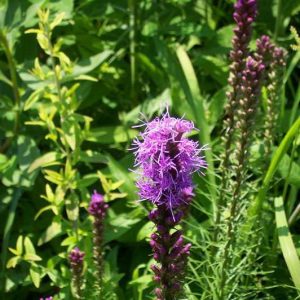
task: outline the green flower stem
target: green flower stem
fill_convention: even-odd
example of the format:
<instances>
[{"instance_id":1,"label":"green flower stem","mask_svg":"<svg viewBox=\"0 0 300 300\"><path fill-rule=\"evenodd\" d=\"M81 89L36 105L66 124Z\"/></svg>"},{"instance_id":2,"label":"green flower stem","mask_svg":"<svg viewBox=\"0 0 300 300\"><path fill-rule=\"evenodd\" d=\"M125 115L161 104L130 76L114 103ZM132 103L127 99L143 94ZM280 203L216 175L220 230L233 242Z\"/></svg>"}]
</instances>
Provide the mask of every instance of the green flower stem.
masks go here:
<instances>
[{"instance_id":1,"label":"green flower stem","mask_svg":"<svg viewBox=\"0 0 300 300\"><path fill-rule=\"evenodd\" d=\"M6 139L3 145L0 146L0 153L4 153L9 147L10 146L12 141L17 134L18 134L20 118L20 96L18 87L17 76L16 67L10 47L6 36L2 29L1 31L0 29L0 42L2 43L3 47L8 63L9 71L12 84L12 86L15 102L15 117L14 124L13 133L12 137Z\"/></svg>"}]
</instances>

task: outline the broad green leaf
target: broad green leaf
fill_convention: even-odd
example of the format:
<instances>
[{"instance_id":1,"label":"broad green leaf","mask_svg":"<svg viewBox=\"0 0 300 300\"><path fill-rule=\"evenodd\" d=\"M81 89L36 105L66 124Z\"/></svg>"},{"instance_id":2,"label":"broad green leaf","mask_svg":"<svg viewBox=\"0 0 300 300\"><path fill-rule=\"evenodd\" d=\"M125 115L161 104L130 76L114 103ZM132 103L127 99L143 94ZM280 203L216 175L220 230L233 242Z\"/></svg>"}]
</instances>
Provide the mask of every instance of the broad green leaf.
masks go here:
<instances>
[{"instance_id":1,"label":"broad green leaf","mask_svg":"<svg viewBox=\"0 0 300 300\"><path fill-rule=\"evenodd\" d=\"M150 221L146 223L145 224L139 231L137 235L137 241L141 241L145 239L149 239L150 235L154 232L155 228L155 226L152 221L151 223Z\"/></svg>"},{"instance_id":2,"label":"broad green leaf","mask_svg":"<svg viewBox=\"0 0 300 300\"><path fill-rule=\"evenodd\" d=\"M67 198L65 203L66 205L66 212L69 220L71 221L75 221L78 219L79 213L79 200L76 194L74 193L70 195L68 199Z\"/></svg>"},{"instance_id":3,"label":"broad green leaf","mask_svg":"<svg viewBox=\"0 0 300 300\"><path fill-rule=\"evenodd\" d=\"M281 175L288 183L296 186L300 188L300 166L296 162L292 162L289 156L286 154L281 161L278 166L278 170Z\"/></svg>"},{"instance_id":4,"label":"broad green leaf","mask_svg":"<svg viewBox=\"0 0 300 300\"><path fill-rule=\"evenodd\" d=\"M23 258L24 258L24 260L32 262L35 261L40 261L42 260L41 257L35 254L31 253L26 253L28 254L25 254Z\"/></svg>"},{"instance_id":5,"label":"broad green leaf","mask_svg":"<svg viewBox=\"0 0 300 300\"><path fill-rule=\"evenodd\" d=\"M26 236L24 240L25 252L27 254L35 254L36 252L34 246L31 241L29 237Z\"/></svg>"},{"instance_id":6,"label":"broad green leaf","mask_svg":"<svg viewBox=\"0 0 300 300\"><path fill-rule=\"evenodd\" d=\"M88 174L84 176L81 179L77 180L77 187L80 189L87 187L91 185L96 182L99 178L97 175L98 174Z\"/></svg>"},{"instance_id":7,"label":"broad green leaf","mask_svg":"<svg viewBox=\"0 0 300 300\"><path fill-rule=\"evenodd\" d=\"M70 236L66 238L62 241L61 246L65 246L76 245L77 240L75 236Z\"/></svg>"},{"instance_id":8,"label":"broad green leaf","mask_svg":"<svg viewBox=\"0 0 300 300\"><path fill-rule=\"evenodd\" d=\"M85 151L81 151L79 155L79 160L88 163L106 163L107 161L107 157L106 159L105 155L95 151L91 150L87 150Z\"/></svg>"},{"instance_id":9,"label":"broad green leaf","mask_svg":"<svg viewBox=\"0 0 300 300\"><path fill-rule=\"evenodd\" d=\"M114 178L119 181L123 181L125 183L120 186L119 190L128 194L128 197L130 200L135 202L138 199L137 194L137 190L134 182L130 175L128 174L128 170L112 157L111 156L107 156L108 160L108 166Z\"/></svg>"},{"instance_id":10,"label":"broad green leaf","mask_svg":"<svg viewBox=\"0 0 300 300\"><path fill-rule=\"evenodd\" d=\"M19 257L14 257L10 259L9 260L6 265L6 266L8 269L11 268L15 268L17 264L21 261L21 258Z\"/></svg>"},{"instance_id":11,"label":"broad green leaf","mask_svg":"<svg viewBox=\"0 0 300 300\"><path fill-rule=\"evenodd\" d=\"M108 50L106 50L98 54L87 59L85 59L79 62L78 63L73 69L73 71L71 75L67 75L62 78L62 82L66 82L74 80L77 77L88 73L97 67L105 61L112 53L112 51Z\"/></svg>"},{"instance_id":12,"label":"broad green leaf","mask_svg":"<svg viewBox=\"0 0 300 300\"><path fill-rule=\"evenodd\" d=\"M41 278L40 273L38 268L32 265L30 269L30 276L35 287L38 288L40 287Z\"/></svg>"},{"instance_id":13,"label":"broad green leaf","mask_svg":"<svg viewBox=\"0 0 300 300\"><path fill-rule=\"evenodd\" d=\"M109 144L126 142L133 139L138 134L137 130L133 129L126 128L122 126L104 126L106 127L95 128L91 130L86 138L87 141L100 143L101 144Z\"/></svg>"},{"instance_id":14,"label":"broad green leaf","mask_svg":"<svg viewBox=\"0 0 300 300\"><path fill-rule=\"evenodd\" d=\"M62 234L62 226L60 222L56 219L54 219L52 223L41 236L38 241L38 246L40 246L48 242L59 235Z\"/></svg>"},{"instance_id":15,"label":"broad green leaf","mask_svg":"<svg viewBox=\"0 0 300 300\"><path fill-rule=\"evenodd\" d=\"M28 171L29 173L34 171L35 170L40 167L44 167L53 165L58 164L58 160L62 159L64 156L63 154L55 152L49 152L38 158L34 161L32 163L30 166Z\"/></svg>"}]
</instances>

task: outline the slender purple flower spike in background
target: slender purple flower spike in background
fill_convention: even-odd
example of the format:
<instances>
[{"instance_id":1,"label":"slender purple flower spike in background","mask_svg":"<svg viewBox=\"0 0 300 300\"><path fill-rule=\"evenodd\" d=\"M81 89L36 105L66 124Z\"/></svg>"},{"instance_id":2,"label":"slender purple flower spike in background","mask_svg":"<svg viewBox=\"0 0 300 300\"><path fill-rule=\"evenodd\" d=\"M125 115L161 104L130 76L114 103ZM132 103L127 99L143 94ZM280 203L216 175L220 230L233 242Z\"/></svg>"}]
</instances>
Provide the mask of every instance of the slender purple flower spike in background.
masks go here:
<instances>
[{"instance_id":1,"label":"slender purple flower spike in background","mask_svg":"<svg viewBox=\"0 0 300 300\"><path fill-rule=\"evenodd\" d=\"M140 174L137 184L141 200L147 200L152 202L157 207L149 213L149 219L155 223L157 232L152 234L150 244L153 251L153 257L159 263L151 267L154 273L154 280L160 285L155 290L156 300L170 300L177 299L182 293L182 283L184 275L191 244L185 244L183 238L182 231L175 228L186 214L193 196L193 191L192 174L206 167L206 163L201 153L204 148L200 148L198 143L184 136L195 128L192 122L172 117L167 113L160 118L156 118L145 125L146 127L143 133L141 133L141 139L134 140L135 150L135 166L139 168Z\"/></svg>"},{"instance_id":2,"label":"slender purple flower spike in background","mask_svg":"<svg viewBox=\"0 0 300 300\"><path fill-rule=\"evenodd\" d=\"M93 196L92 194L88 212L94 217L93 228L93 251L94 261L96 268L96 287L98 294L100 300L102 296L103 264L103 240L104 220L108 206L104 201L104 196L94 191Z\"/></svg>"},{"instance_id":3,"label":"slender purple flower spike in background","mask_svg":"<svg viewBox=\"0 0 300 300\"><path fill-rule=\"evenodd\" d=\"M82 277L83 269L83 261L85 254L84 252L80 251L78 247L76 247L70 252L69 257L69 259L71 267L72 273L72 280L74 291L75 300L76 299L82 299L83 285L83 275Z\"/></svg>"}]
</instances>

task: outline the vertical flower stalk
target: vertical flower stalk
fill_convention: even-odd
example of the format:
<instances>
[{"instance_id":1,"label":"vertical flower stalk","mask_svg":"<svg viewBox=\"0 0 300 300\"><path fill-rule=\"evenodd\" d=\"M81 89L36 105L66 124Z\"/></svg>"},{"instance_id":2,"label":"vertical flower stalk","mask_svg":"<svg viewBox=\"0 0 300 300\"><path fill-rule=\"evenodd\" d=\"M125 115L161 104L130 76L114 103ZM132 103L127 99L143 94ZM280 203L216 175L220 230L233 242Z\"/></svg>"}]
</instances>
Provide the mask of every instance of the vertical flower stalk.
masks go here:
<instances>
[{"instance_id":1,"label":"vertical flower stalk","mask_svg":"<svg viewBox=\"0 0 300 300\"><path fill-rule=\"evenodd\" d=\"M70 252L69 257L72 273L72 284L74 289L74 293L75 299L83 299L83 274L82 276L83 270L83 261L85 254L85 253L80 251L78 247L76 247Z\"/></svg>"},{"instance_id":2,"label":"vertical flower stalk","mask_svg":"<svg viewBox=\"0 0 300 300\"><path fill-rule=\"evenodd\" d=\"M94 263L96 267L96 288L100 299L101 299L102 295L103 269L103 240L104 220L108 206L104 201L104 197L100 194L95 191L91 198L91 200L88 211L94 217L93 228L93 251Z\"/></svg>"},{"instance_id":3,"label":"vertical flower stalk","mask_svg":"<svg viewBox=\"0 0 300 300\"><path fill-rule=\"evenodd\" d=\"M154 280L159 284L155 290L156 300L176 300L183 292L183 282L187 261L190 251L191 244L186 244L183 238L182 231L176 228L187 212L193 197L193 192L192 173L197 172L206 167L206 163L201 155L202 148L199 148L198 143L186 138L185 134L191 132L194 128L193 123L188 121L171 117L167 113L161 118L157 118L146 124L144 132L140 134L142 138L134 140L135 148L135 166L139 168L140 176L137 181L137 185L141 200L147 200L153 203L156 207L149 214L149 218L156 226L156 232L152 234L150 242L153 252L153 256L157 263L151 267L154 273Z\"/></svg>"},{"instance_id":4,"label":"vertical flower stalk","mask_svg":"<svg viewBox=\"0 0 300 300\"><path fill-rule=\"evenodd\" d=\"M229 180L230 158L232 151L231 147L234 141L236 130L235 124L236 122L236 112L240 105L239 99L243 93L242 89L243 83L242 78L246 65L246 60L249 54L249 44L252 32L252 26L257 14L257 5L256 0L238 0L234 7L234 12L233 17L236 23L236 27L234 30L234 36L232 42L233 48L230 54L231 65L230 66L230 74L228 82L231 87L231 91L227 92L228 103L225 109L226 111L226 116L224 120L224 133L223 140L225 147L224 155L220 166L221 172L221 189L219 201L219 208L223 207L225 204L225 191L228 187ZM218 225L220 221L221 213L219 209L216 218L216 224ZM216 230L214 239L218 238Z\"/></svg>"},{"instance_id":5,"label":"vertical flower stalk","mask_svg":"<svg viewBox=\"0 0 300 300\"><path fill-rule=\"evenodd\" d=\"M267 158L266 163L267 165L271 154L271 150L273 142L277 127L276 125L278 120L280 108L280 101L281 91L283 83L283 77L286 64L286 59L285 61L286 53L283 48L277 47L271 42L267 36L263 36L260 40L257 41L257 51L261 58L264 62L267 68L266 72L265 81L267 96L264 132L265 158ZM267 40L269 42L264 42Z\"/></svg>"},{"instance_id":6,"label":"vertical flower stalk","mask_svg":"<svg viewBox=\"0 0 300 300\"><path fill-rule=\"evenodd\" d=\"M226 293L226 282L228 277L227 268L230 267L233 256L232 256L235 239L235 225L239 200L241 197L241 190L245 180L246 176L247 165L250 145L253 134L253 124L255 123L261 84L265 67L263 63L254 59L253 57L249 56L246 62L246 66L241 78L243 83L241 87L241 93L239 101L239 108L237 111L238 120L236 121L236 125L239 130L239 135L237 141L236 148L234 152L234 157L235 181L233 182L232 193L232 199L230 205L230 215L227 224L227 239L224 250L223 259L223 265L221 270L220 291L220 299L225 299Z\"/></svg>"}]
</instances>

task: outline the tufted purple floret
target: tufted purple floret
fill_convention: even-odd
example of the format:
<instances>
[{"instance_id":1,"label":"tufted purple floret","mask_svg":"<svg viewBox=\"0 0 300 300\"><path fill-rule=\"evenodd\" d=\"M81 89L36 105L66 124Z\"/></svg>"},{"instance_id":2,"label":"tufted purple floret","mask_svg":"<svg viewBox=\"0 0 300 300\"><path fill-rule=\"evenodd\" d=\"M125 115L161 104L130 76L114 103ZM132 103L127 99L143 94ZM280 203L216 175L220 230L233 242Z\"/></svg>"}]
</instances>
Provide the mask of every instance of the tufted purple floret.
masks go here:
<instances>
[{"instance_id":1,"label":"tufted purple floret","mask_svg":"<svg viewBox=\"0 0 300 300\"><path fill-rule=\"evenodd\" d=\"M140 168L141 174L137 182L137 186L139 189L139 195L142 200L148 200L157 205L165 204L171 210L175 209L193 195L192 173L197 172L206 167L206 163L204 159L201 155L202 148L200 148L198 143L186 137L186 134L191 132L195 128L193 123L189 121L172 117L167 113L160 118L156 118L147 124L143 133L141 133L141 139L136 139L134 143L136 147L135 156L135 166Z\"/></svg>"},{"instance_id":2,"label":"tufted purple floret","mask_svg":"<svg viewBox=\"0 0 300 300\"><path fill-rule=\"evenodd\" d=\"M103 219L107 210L108 206L104 201L104 197L96 191L94 191L94 193L91 197L90 205L89 206L88 210L91 215L95 217Z\"/></svg>"}]
</instances>

